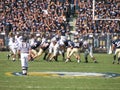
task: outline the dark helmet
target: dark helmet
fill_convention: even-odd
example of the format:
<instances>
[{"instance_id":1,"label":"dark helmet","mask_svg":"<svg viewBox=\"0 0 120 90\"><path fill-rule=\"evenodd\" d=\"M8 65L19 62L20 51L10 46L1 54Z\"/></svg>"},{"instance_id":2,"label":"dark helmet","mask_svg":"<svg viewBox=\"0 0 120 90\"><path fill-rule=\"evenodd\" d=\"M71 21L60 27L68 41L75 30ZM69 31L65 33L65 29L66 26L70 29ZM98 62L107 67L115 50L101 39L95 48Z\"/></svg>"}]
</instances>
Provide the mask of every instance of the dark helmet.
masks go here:
<instances>
[{"instance_id":1,"label":"dark helmet","mask_svg":"<svg viewBox=\"0 0 120 90\"><path fill-rule=\"evenodd\" d=\"M22 40L24 42L28 41L27 40L27 37L23 37Z\"/></svg>"}]
</instances>

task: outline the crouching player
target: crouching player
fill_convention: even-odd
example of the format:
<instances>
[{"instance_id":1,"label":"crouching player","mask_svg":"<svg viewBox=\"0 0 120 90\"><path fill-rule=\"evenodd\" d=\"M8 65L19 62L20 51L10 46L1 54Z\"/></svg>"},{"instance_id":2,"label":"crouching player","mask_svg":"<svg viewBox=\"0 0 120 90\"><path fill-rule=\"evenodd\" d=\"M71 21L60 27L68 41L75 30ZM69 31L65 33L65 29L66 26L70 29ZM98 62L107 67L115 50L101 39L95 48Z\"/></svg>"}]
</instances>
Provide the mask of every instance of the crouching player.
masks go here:
<instances>
[{"instance_id":1,"label":"crouching player","mask_svg":"<svg viewBox=\"0 0 120 90\"><path fill-rule=\"evenodd\" d=\"M55 37L54 39L52 39L48 49L48 52L47 61L52 61L54 59L55 61L59 61L57 59L59 52L60 47L58 42Z\"/></svg>"},{"instance_id":2,"label":"crouching player","mask_svg":"<svg viewBox=\"0 0 120 90\"><path fill-rule=\"evenodd\" d=\"M114 39L112 43L112 51L114 52L114 56L113 65L115 63L116 59L116 55L118 55L118 65L120 62L120 37L118 38L119 37L114 37Z\"/></svg>"},{"instance_id":3,"label":"crouching player","mask_svg":"<svg viewBox=\"0 0 120 90\"><path fill-rule=\"evenodd\" d=\"M66 52L66 57L68 58L74 46L74 43L71 39L70 41L70 37L68 37L67 42L66 49L67 47ZM70 61L71 61L71 60L70 59Z\"/></svg>"},{"instance_id":4,"label":"crouching player","mask_svg":"<svg viewBox=\"0 0 120 90\"><path fill-rule=\"evenodd\" d=\"M76 40L75 38L73 47L70 48L72 49L69 55L67 55L67 58L65 62L71 61L70 60L71 56L74 55L77 60L78 63L81 62L80 58L80 54L81 42L79 42L77 38Z\"/></svg>"},{"instance_id":5,"label":"crouching player","mask_svg":"<svg viewBox=\"0 0 120 90\"><path fill-rule=\"evenodd\" d=\"M35 55L34 57L33 55L33 59L40 57L45 51L45 54L44 59L45 59L47 54L47 50L49 46L50 42L50 40L47 40L43 42L44 43L39 44L38 48L39 50Z\"/></svg>"},{"instance_id":6,"label":"crouching player","mask_svg":"<svg viewBox=\"0 0 120 90\"><path fill-rule=\"evenodd\" d=\"M34 60L38 55L37 49L38 49L41 43L40 41L35 40L33 45L31 45L31 48L29 61L34 61Z\"/></svg>"},{"instance_id":7,"label":"crouching player","mask_svg":"<svg viewBox=\"0 0 120 90\"><path fill-rule=\"evenodd\" d=\"M94 63L98 63L97 62L94 56L93 57L92 46L86 41L83 42L83 47L84 53L85 63L88 63L88 56L89 54L92 59L93 59Z\"/></svg>"},{"instance_id":8,"label":"crouching player","mask_svg":"<svg viewBox=\"0 0 120 90\"><path fill-rule=\"evenodd\" d=\"M23 75L27 75L28 65L28 61L30 53L31 48L29 43L27 42L27 38L24 37L22 42L18 48L18 51L21 55L21 59L22 73Z\"/></svg>"}]
</instances>

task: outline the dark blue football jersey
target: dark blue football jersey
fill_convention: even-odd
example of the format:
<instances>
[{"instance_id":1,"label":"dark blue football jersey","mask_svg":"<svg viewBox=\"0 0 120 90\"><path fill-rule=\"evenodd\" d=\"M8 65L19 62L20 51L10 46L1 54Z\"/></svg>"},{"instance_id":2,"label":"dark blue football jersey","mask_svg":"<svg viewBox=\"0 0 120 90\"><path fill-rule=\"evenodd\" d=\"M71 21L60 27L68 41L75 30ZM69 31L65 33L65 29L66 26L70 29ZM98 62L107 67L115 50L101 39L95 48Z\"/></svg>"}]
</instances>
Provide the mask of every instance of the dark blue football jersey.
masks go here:
<instances>
[{"instance_id":1,"label":"dark blue football jersey","mask_svg":"<svg viewBox=\"0 0 120 90\"><path fill-rule=\"evenodd\" d=\"M72 47L74 46L74 42L70 40L67 40L67 45L65 46Z\"/></svg>"},{"instance_id":2,"label":"dark blue football jersey","mask_svg":"<svg viewBox=\"0 0 120 90\"><path fill-rule=\"evenodd\" d=\"M116 39L118 40L115 40L112 42L115 46L116 48L120 48L120 39Z\"/></svg>"},{"instance_id":3,"label":"dark blue football jersey","mask_svg":"<svg viewBox=\"0 0 120 90\"><path fill-rule=\"evenodd\" d=\"M40 47L38 46L42 43L38 41L36 41L33 46L31 46L32 49L36 49L38 47Z\"/></svg>"}]
</instances>

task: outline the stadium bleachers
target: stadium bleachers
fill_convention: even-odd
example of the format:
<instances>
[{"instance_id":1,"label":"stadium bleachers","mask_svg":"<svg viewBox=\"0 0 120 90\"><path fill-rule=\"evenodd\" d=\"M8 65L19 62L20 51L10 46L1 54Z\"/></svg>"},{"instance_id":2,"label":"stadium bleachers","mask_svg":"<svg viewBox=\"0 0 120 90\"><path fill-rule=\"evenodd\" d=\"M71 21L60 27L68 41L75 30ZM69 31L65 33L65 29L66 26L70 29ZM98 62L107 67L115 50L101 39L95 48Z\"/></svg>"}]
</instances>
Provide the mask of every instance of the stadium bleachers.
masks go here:
<instances>
[{"instance_id":1,"label":"stadium bleachers","mask_svg":"<svg viewBox=\"0 0 120 90\"><path fill-rule=\"evenodd\" d=\"M72 31L76 31L80 34L84 35L85 34L94 33L92 34L98 33L99 35L98 37L100 38L103 33L106 35L109 33L114 36L113 33L120 33L120 21L118 20L93 20L93 0L4 0L0 2L0 14L1 12L0 19L0 33L4 33L5 37L8 37L8 34L11 32L15 33L18 32L38 33L49 33L47 32L54 33L62 28L60 27L63 26L67 29L67 32L71 31L69 21L70 23L71 18L74 18L75 20L75 28L72 29ZM100 19L104 18L104 19L108 18L113 19L120 19L120 4L119 0L95 0L95 18L99 18ZM108 40L104 41L107 42L107 41ZM6 42L5 45L7 45Z\"/></svg>"}]
</instances>

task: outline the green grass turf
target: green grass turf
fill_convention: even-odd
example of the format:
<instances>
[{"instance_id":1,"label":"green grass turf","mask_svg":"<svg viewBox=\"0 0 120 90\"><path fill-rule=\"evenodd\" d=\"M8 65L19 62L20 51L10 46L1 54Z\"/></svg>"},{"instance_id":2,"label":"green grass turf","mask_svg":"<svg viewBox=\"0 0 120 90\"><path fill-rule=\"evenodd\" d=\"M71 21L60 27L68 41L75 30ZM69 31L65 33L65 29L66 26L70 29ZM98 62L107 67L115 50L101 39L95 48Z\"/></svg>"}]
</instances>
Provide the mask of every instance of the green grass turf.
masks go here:
<instances>
[{"instance_id":1,"label":"green grass turf","mask_svg":"<svg viewBox=\"0 0 120 90\"><path fill-rule=\"evenodd\" d=\"M12 62L11 60L7 60L7 58L6 56L8 52L0 52L0 90L40 90L120 90L120 78L112 78L94 77L90 77L68 78L56 77L32 76L8 76L4 74L7 72L21 72L21 66L20 61ZM59 62L47 62L43 60L42 61L42 56L40 59L33 62L29 62L29 72L55 71L59 71L76 72L95 72L104 73L108 72L113 73L119 73L120 75L120 65L116 64L113 65L112 62L113 58L112 55L104 54L94 54L96 58L99 63L95 64L89 57L89 63L84 63L83 53L82 55L81 53L82 62L78 64L74 58L73 56L72 58L72 62L70 62L66 63L61 60L61 57L59 57Z\"/></svg>"}]
</instances>

